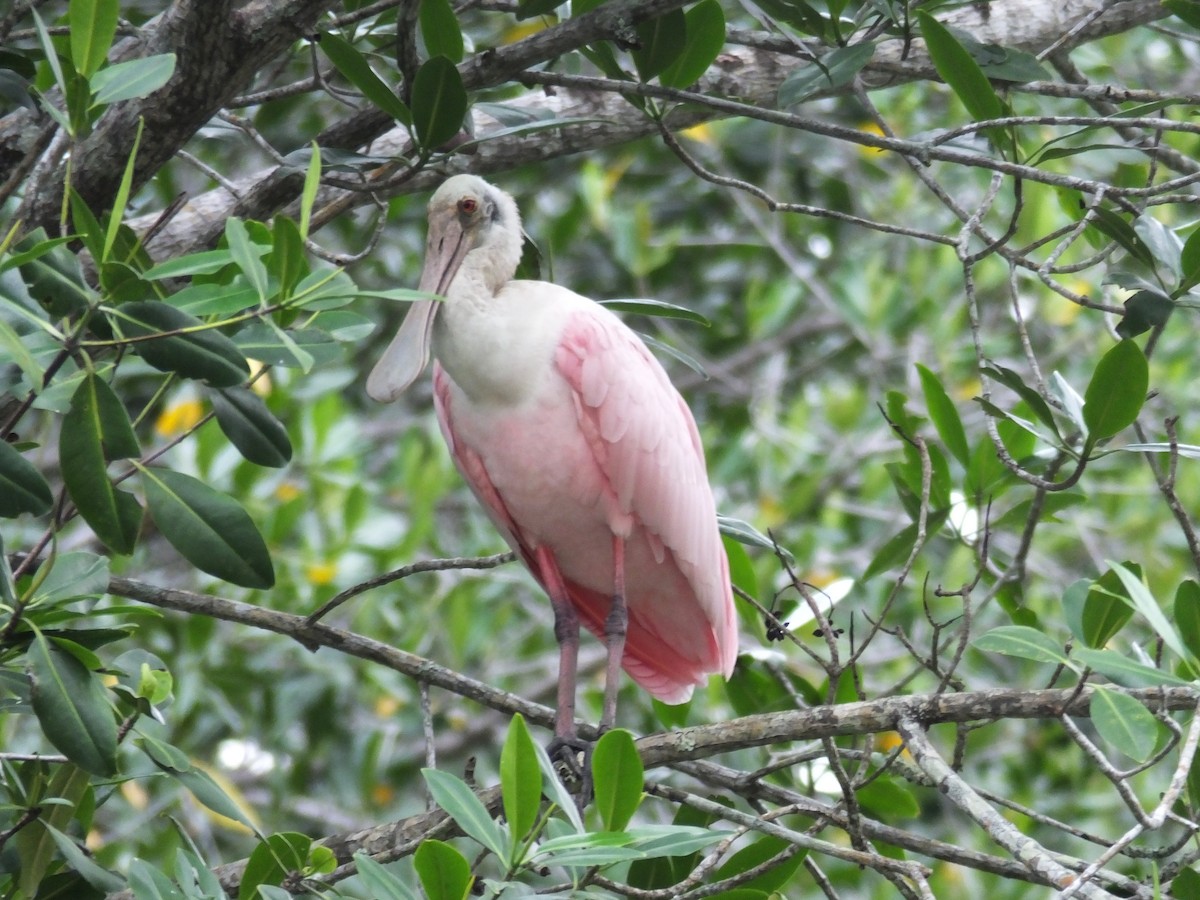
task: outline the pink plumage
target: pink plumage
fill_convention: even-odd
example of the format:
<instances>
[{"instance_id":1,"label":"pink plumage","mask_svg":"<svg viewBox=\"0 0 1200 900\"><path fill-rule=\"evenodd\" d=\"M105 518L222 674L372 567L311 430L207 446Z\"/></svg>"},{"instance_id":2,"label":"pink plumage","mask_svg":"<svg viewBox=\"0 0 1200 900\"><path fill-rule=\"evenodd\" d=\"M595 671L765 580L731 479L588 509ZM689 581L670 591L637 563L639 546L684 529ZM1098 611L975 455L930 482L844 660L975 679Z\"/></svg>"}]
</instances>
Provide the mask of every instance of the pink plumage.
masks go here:
<instances>
[{"instance_id":1,"label":"pink plumage","mask_svg":"<svg viewBox=\"0 0 1200 900\"><path fill-rule=\"evenodd\" d=\"M576 620L608 643L611 682L617 661L646 691L668 703L682 702L712 673L731 674L737 651L737 631L728 572L700 440L690 411L644 343L610 311L566 289L543 282L511 280L521 249L519 217L512 199L474 176L455 176L431 200L428 255L420 289L445 295L445 302L417 304L367 383L376 399L392 399L408 386L425 364L431 339L435 350L434 392L438 420L456 465L504 537L551 596L562 655L557 734L572 737ZM615 714L615 684L606 690L604 727Z\"/></svg>"}]
</instances>

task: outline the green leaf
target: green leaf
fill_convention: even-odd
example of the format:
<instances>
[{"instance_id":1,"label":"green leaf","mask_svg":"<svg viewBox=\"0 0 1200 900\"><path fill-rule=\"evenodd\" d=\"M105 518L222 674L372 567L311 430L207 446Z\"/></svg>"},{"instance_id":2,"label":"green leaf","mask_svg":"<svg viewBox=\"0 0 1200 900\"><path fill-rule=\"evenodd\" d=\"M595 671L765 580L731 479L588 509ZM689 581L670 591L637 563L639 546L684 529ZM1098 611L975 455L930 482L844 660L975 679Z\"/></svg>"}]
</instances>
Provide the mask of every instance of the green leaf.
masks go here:
<instances>
[{"instance_id":1,"label":"green leaf","mask_svg":"<svg viewBox=\"0 0 1200 900\"><path fill-rule=\"evenodd\" d=\"M1083 418L1088 430L1088 440L1094 442L1111 437L1133 423L1145 402L1149 384L1148 363L1140 347L1132 340L1124 339L1111 348L1100 360L1084 396Z\"/></svg>"},{"instance_id":2,"label":"green leaf","mask_svg":"<svg viewBox=\"0 0 1200 900\"><path fill-rule=\"evenodd\" d=\"M411 100L413 125L419 146L427 153L432 152L455 137L461 130L468 107L468 98L460 76L453 62L445 56L433 56L422 65L414 78Z\"/></svg>"},{"instance_id":3,"label":"green leaf","mask_svg":"<svg viewBox=\"0 0 1200 900\"><path fill-rule=\"evenodd\" d=\"M420 844L414 855L414 866L428 900L465 900L474 881L469 861L456 849L450 845L434 839L427 839Z\"/></svg>"},{"instance_id":4,"label":"green leaf","mask_svg":"<svg viewBox=\"0 0 1200 900\"><path fill-rule=\"evenodd\" d=\"M1039 420L1050 428L1055 436L1061 438L1055 417L1049 405L1037 390L1025 384L1021 376L1013 370L998 365L983 367L982 372L1017 393Z\"/></svg>"},{"instance_id":5,"label":"green leaf","mask_svg":"<svg viewBox=\"0 0 1200 900\"><path fill-rule=\"evenodd\" d=\"M1174 600L1173 617L1183 644L1191 652L1193 660L1200 660L1200 584L1193 580L1185 579L1177 588Z\"/></svg>"},{"instance_id":6,"label":"green leaf","mask_svg":"<svg viewBox=\"0 0 1200 900\"><path fill-rule=\"evenodd\" d=\"M466 783L452 775L430 768L422 768L422 772L434 801L451 816L463 831L497 856L500 860L506 859L504 835L483 804Z\"/></svg>"},{"instance_id":7,"label":"green leaf","mask_svg":"<svg viewBox=\"0 0 1200 900\"><path fill-rule=\"evenodd\" d=\"M239 900L254 900L258 895L259 885L281 885L288 874L300 872L304 869L313 840L302 833L283 832L271 835L257 845L248 858L240 883L238 895Z\"/></svg>"},{"instance_id":8,"label":"green leaf","mask_svg":"<svg viewBox=\"0 0 1200 900\"><path fill-rule=\"evenodd\" d=\"M116 771L117 729L113 711L99 676L90 671L73 655L49 640L40 632L36 632L28 654L31 701L34 712L49 742L80 768L100 777L112 776Z\"/></svg>"},{"instance_id":9,"label":"green leaf","mask_svg":"<svg viewBox=\"0 0 1200 900\"><path fill-rule=\"evenodd\" d=\"M410 110L388 85L378 77L365 57L351 44L339 35L328 31L319 37L319 46L342 75L362 92L364 96L380 109L402 124L409 125L412 121Z\"/></svg>"},{"instance_id":10,"label":"green leaf","mask_svg":"<svg viewBox=\"0 0 1200 900\"><path fill-rule=\"evenodd\" d=\"M971 641L972 647L983 652L993 652L1037 661L1061 664L1068 664L1069 660L1062 647L1046 634L1031 627L1016 625L996 627Z\"/></svg>"},{"instance_id":11,"label":"green leaf","mask_svg":"<svg viewBox=\"0 0 1200 900\"><path fill-rule=\"evenodd\" d=\"M631 733L623 729L615 729L604 733L596 744L592 756L592 769L596 808L606 831L619 831L625 828L643 799L644 770Z\"/></svg>"},{"instance_id":12,"label":"green leaf","mask_svg":"<svg viewBox=\"0 0 1200 900\"><path fill-rule=\"evenodd\" d=\"M770 15L786 23L802 33L822 38L829 36L830 29L827 20L812 6L803 0L759 0L757 5Z\"/></svg>"},{"instance_id":13,"label":"green leaf","mask_svg":"<svg viewBox=\"0 0 1200 900\"><path fill-rule=\"evenodd\" d=\"M576 833L584 832L584 825L573 796L567 791L558 775L554 764L545 749L535 742L534 749L543 778L543 792L550 801L555 804L573 828Z\"/></svg>"},{"instance_id":14,"label":"green leaf","mask_svg":"<svg viewBox=\"0 0 1200 900\"><path fill-rule=\"evenodd\" d=\"M125 880L95 862L89 854L67 835L49 823L39 819L40 824L46 829L71 869L84 878L90 885L98 890L108 893L120 891L126 887Z\"/></svg>"},{"instance_id":15,"label":"green leaf","mask_svg":"<svg viewBox=\"0 0 1200 900\"><path fill-rule=\"evenodd\" d=\"M518 21L551 13L565 1L563 0L518 0L516 16ZM573 10L574 14L579 15L578 11Z\"/></svg>"},{"instance_id":16,"label":"green leaf","mask_svg":"<svg viewBox=\"0 0 1200 900\"><path fill-rule=\"evenodd\" d=\"M429 56L445 56L456 64L462 61L464 49L462 34L457 18L449 0L420 0L419 19L422 36Z\"/></svg>"},{"instance_id":17,"label":"green leaf","mask_svg":"<svg viewBox=\"0 0 1200 900\"><path fill-rule=\"evenodd\" d=\"M722 880L742 874L769 861L792 846L789 842L779 837L764 835L738 850L715 871L713 880ZM806 852L800 852L762 872L758 875L741 884L742 888L765 892L768 896L772 892L782 891L804 859Z\"/></svg>"},{"instance_id":18,"label":"green leaf","mask_svg":"<svg viewBox=\"0 0 1200 900\"><path fill-rule=\"evenodd\" d=\"M877 778L855 793L858 801L868 810L879 816L914 818L920 815L920 806L912 792L896 779L885 777Z\"/></svg>"},{"instance_id":19,"label":"green leaf","mask_svg":"<svg viewBox=\"0 0 1200 900\"><path fill-rule=\"evenodd\" d=\"M872 58L876 45L871 42L863 42L831 50L817 61L802 67L789 74L780 85L778 92L778 103L781 108L786 108L803 102L819 94L834 91L850 83Z\"/></svg>"},{"instance_id":20,"label":"green leaf","mask_svg":"<svg viewBox=\"0 0 1200 900\"><path fill-rule=\"evenodd\" d=\"M128 878L130 888L136 900L188 900L168 876L142 859L134 859L130 867Z\"/></svg>"},{"instance_id":21,"label":"green leaf","mask_svg":"<svg viewBox=\"0 0 1200 900\"><path fill-rule=\"evenodd\" d=\"M53 503L53 496L49 485L33 465L18 451L0 436L0 517L14 518L24 513L40 516L49 511Z\"/></svg>"},{"instance_id":22,"label":"green leaf","mask_svg":"<svg viewBox=\"0 0 1200 900\"><path fill-rule=\"evenodd\" d=\"M1110 569L1090 587L1083 605L1080 623L1082 631L1081 638L1087 647L1102 648L1115 636L1132 616L1133 608L1122 587L1119 577Z\"/></svg>"},{"instance_id":23,"label":"green leaf","mask_svg":"<svg viewBox=\"0 0 1200 900\"><path fill-rule=\"evenodd\" d=\"M930 418L947 448L964 467L969 466L970 452L963 426L956 408L937 376L923 365L918 363L916 367L920 378Z\"/></svg>"},{"instance_id":24,"label":"green leaf","mask_svg":"<svg viewBox=\"0 0 1200 900\"><path fill-rule=\"evenodd\" d=\"M354 854L353 858L360 879L374 900L419 900L416 894L410 890L403 880L393 874L378 862L360 850Z\"/></svg>"},{"instance_id":25,"label":"green leaf","mask_svg":"<svg viewBox=\"0 0 1200 900\"><path fill-rule=\"evenodd\" d=\"M939 75L959 98L975 120L980 121L1001 118L1007 114L1004 105L981 68L965 47L940 22L922 10L917 12L917 18L932 61ZM1002 145L1005 141L1005 133L996 129L989 129L989 135L995 144Z\"/></svg>"},{"instance_id":26,"label":"green leaf","mask_svg":"<svg viewBox=\"0 0 1200 900\"><path fill-rule=\"evenodd\" d=\"M253 242L244 222L237 218L231 217L226 221L225 238L235 263L249 283L254 287L260 300L265 301L268 295L268 276L266 267L260 258L266 252L265 248Z\"/></svg>"},{"instance_id":27,"label":"green leaf","mask_svg":"<svg viewBox=\"0 0 1200 900\"><path fill-rule=\"evenodd\" d=\"M614 311L663 318L678 319L691 322L707 327L711 327L711 321L703 315L688 308L674 304L650 299L614 299L601 301L602 305Z\"/></svg>"},{"instance_id":28,"label":"green leaf","mask_svg":"<svg viewBox=\"0 0 1200 900\"><path fill-rule=\"evenodd\" d=\"M641 81L649 81L672 65L683 53L685 45L686 17L682 10L676 9L654 19L640 23L635 26L640 45L631 51Z\"/></svg>"},{"instance_id":29,"label":"green leaf","mask_svg":"<svg viewBox=\"0 0 1200 900\"><path fill-rule=\"evenodd\" d=\"M1125 314L1115 328L1119 336L1126 339L1134 337L1152 328L1165 324L1176 307L1174 301L1158 291L1140 290L1123 302Z\"/></svg>"},{"instance_id":30,"label":"green leaf","mask_svg":"<svg viewBox=\"0 0 1200 900\"><path fill-rule=\"evenodd\" d=\"M1072 651L1072 658L1081 665L1085 666L1123 686L1135 687L1164 685L1185 686L1192 683L1165 670L1155 668L1139 663L1112 650L1100 650L1085 648L1077 648Z\"/></svg>"},{"instance_id":31,"label":"green leaf","mask_svg":"<svg viewBox=\"0 0 1200 900\"><path fill-rule=\"evenodd\" d=\"M1153 753L1158 737L1159 725L1152 714L1137 700L1121 692L1098 687L1094 691L1090 703L1090 714L1094 725L1101 736L1115 748L1137 762L1145 762Z\"/></svg>"},{"instance_id":32,"label":"green leaf","mask_svg":"<svg viewBox=\"0 0 1200 900\"><path fill-rule=\"evenodd\" d=\"M1192 232L1184 243L1180 255L1180 272L1178 290L1186 291L1200 283L1200 227L1192 231ZM1196 5L1200 8L1200 4Z\"/></svg>"},{"instance_id":33,"label":"green leaf","mask_svg":"<svg viewBox=\"0 0 1200 900\"><path fill-rule=\"evenodd\" d=\"M233 255L229 249L217 249L188 254L154 265L142 274L142 278L146 280L172 279L195 275L215 274L234 262Z\"/></svg>"},{"instance_id":34,"label":"green leaf","mask_svg":"<svg viewBox=\"0 0 1200 900\"><path fill-rule=\"evenodd\" d=\"M302 240L307 239L310 231L311 214L316 201L317 194L320 188L320 182L322 167L322 155L320 147L315 140L310 142L310 160L306 171L305 180L300 200L300 212L298 229Z\"/></svg>"},{"instance_id":35,"label":"green leaf","mask_svg":"<svg viewBox=\"0 0 1200 900\"><path fill-rule=\"evenodd\" d=\"M516 852L537 821L541 803L541 777L533 742L523 716L516 714L512 719L500 758L500 772L504 812L511 832L512 846L509 861L510 868L521 862L516 857Z\"/></svg>"},{"instance_id":36,"label":"green leaf","mask_svg":"<svg viewBox=\"0 0 1200 900\"><path fill-rule=\"evenodd\" d=\"M68 11L68 29L72 60L77 72L86 77L90 76L104 64L115 35L119 13L119 0L71 0Z\"/></svg>"},{"instance_id":37,"label":"green leaf","mask_svg":"<svg viewBox=\"0 0 1200 900\"><path fill-rule=\"evenodd\" d=\"M144 119L139 118L133 142L113 203L105 233L102 257L102 261L109 262L113 259L112 252L121 230L121 224L125 208L128 203L131 191L136 159L140 145L144 126Z\"/></svg>"},{"instance_id":38,"label":"green leaf","mask_svg":"<svg viewBox=\"0 0 1200 900\"><path fill-rule=\"evenodd\" d=\"M212 390L211 397L217 420L222 431L245 459L258 465L269 467L283 467L292 458L292 446L286 430L270 411L261 398L250 389L241 386Z\"/></svg>"},{"instance_id":39,"label":"green leaf","mask_svg":"<svg viewBox=\"0 0 1200 900\"><path fill-rule=\"evenodd\" d=\"M679 56L659 74L660 83L666 87L686 88L695 83L707 70L720 53L725 43L726 31L725 19L719 0L703 0L685 12L685 44Z\"/></svg>"},{"instance_id":40,"label":"green leaf","mask_svg":"<svg viewBox=\"0 0 1200 900\"><path fill-rule=\"evenodd\" d=\"M245 587L264 589L274 585L274 570L266 545L250 517L234 499L217 491L191 476L166 469L139 467L149 510L162 534L180 554L204 572Z\"/></svg>"},{"instance_id":41,"label":"green leaf","mask_svg":"<svg viewBox=\"0 0 1200 900\"><path fill-rule=\"evenodd\" d=\"M106 592L109 579L109 561L107 557L84 551L74 551L59 554L53 557L48 572L38 572L42 579L36 590L35 598L44 603L55 603L78 599L99 597Z\"/></svg>"},{"instance_id":42,"label":"green leaf","mask_svg":"<svg viewBox=\"0 0 1200 900\"><path fill-rule=\"evenodd\" d=\"M119 306L122 331L129 337L146 337L160 334L164 337L134 342L133 348L149 365L163 372L175 372L186 377L205 380L216 387L228 387L241 384L249 374L249 364L232 340L219 332L206 326L200 320L169 305L158 301L137 301Z\"/></svg>"},{"instance_id":43,"label":"green leaf","mask_svg":"<svg viewBox=\"0 0 1200 900\"><path fill-rule=\"evenodd\" d=\"M177 62L176 53L165 53L125 61L103 69L91 77L90 86L93 92L92 106L103 106L148 96L169 82L174 73Z\"/></svg>"},{"instance_id":44,"label":"green leaf","mask_svg":"<svg viewBox=\"0 0 1200 900\"><path fill-rule=\"evenodd\" d=\"M104 544L113 552L127 554L132 552L141 524L142 510L132 494L116 489L107 476L106 465L108 460L138 456L140 450L124 407L106 382L94 373L87 373L72 396L70 409L64 417L60 436L59 451L64 483L80 514Z\"/></svg>"},{"instance_id":45,"label":"green leaf","mask_svg":"<svg viewBox=\"0 0 1200 900\"><path fill-rule=\"evenodd\" d=\"M1163 6L1183 21L1194 28L1200 28L1200 3L1195 0L1163 0Z\"/></svg>"},{"instance_id":46,"label":"green leaf","mask_svg":"<svg viewBox=\"0 0 1200 900\"><path fill-rule=\"evenodd\" d=\"M203 805L213 812L244 825L251 831L263 837L254 823L245 812L217 783L209 774L192 766L186 752L142 733L137 743L155 766L178 781Z\"/></svg>"},{"instance_id":47,"label":"green leaf","mask_svg":"<svg viewBox=\"0 0 1200 900\"><path fill-rule=\"evenodd\" d=\"M296 221L286 216L276 216L272 231L272 251L268 261L270 274L278 281L280 302L286 302L305 271L306 265L304 240Z\"/></svg>"},{"instance_id":48,"label":"green leaf","mask_svg":"<svg viewBox=\"0 0 1200 900\"><path fill-rule=\"evenodd\" d=\"M1142 615L1168 647L1181 659L1186 660L1188 655L1179 635L1167 620L1158 603L1138 574L1125 565L1109 561L1105 562L1118 576L1136 610Z\"/></svg>"}]
</instances>

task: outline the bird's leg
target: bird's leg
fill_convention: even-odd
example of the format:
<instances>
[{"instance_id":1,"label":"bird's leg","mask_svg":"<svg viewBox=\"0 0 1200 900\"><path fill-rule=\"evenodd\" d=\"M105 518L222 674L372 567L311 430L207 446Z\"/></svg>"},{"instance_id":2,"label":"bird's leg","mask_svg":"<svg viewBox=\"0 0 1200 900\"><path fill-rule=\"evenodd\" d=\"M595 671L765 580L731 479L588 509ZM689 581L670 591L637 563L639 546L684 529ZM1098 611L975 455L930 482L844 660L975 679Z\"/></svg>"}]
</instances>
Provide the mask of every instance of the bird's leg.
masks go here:
<instances>
[{"instance_id":1,"label":"bird's leg","mask_svg":"<svg viewBox=\"0 0 1200 900\"><path fill-rule=\"evenodd\" d=\"M575 724L576 675L580 633L578 616L569 598L556 563L548 549L543 546L535 550L535 559L549 594L555 618L554 634L559 645L560 655L555 724L555 738L548 750L552 758L559 757L579 775L580 765L575 753L584 747L578 737Z\"/></svg>"},{"instance_id":2,"label":"bird's leg","mask_svg":"<svg viewBox=\"0 0 1200 900\"><path fill-rule=\"evenodd\" d=\"M614 587L609 613L604 622L604 637L607 649L606 684L602 712L599 728L602 733L613 727L615 720L621 666L628 627L628 612L625 593L624 538L614 535L613 540Z\"/></svg>"}]
</instances>

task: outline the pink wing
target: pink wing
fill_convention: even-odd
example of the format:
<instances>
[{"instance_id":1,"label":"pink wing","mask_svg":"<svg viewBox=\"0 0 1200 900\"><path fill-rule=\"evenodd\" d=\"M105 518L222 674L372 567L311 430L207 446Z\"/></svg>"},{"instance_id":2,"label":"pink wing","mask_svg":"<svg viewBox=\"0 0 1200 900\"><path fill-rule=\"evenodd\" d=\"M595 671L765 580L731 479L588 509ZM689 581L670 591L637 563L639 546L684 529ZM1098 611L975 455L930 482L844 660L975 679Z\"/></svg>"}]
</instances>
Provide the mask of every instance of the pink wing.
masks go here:
<instances>
[{"instance_id":1,"label":"pink wing","mask_svg":"<svg viewBox=\"0 0 1200 900\"><path fill-rule=\"evenodd\" d=\"M690 412L659 364L633 332L603 307L589 306L573 311L565 321L554 357L555 367L566 383L575 410L574 423L604 482L600 497L572 498L582 506L601 510L611 531L626 538L626 580L630 622L623 665L632 677L653 695L668 702L682 702L711 671L730 675L737 653L737 632L726 558L720 539L700 441ZM435 369L435 392L439 419L456 464L510 545L515 548L544 588L547 580L534 561L536 545L514 518L486 466L487 448L473 448L457 438L449 375ZM606 592L581 584L582 574L572 570L570 560L555 560L571 599L587 628L600 635L610 602ZM610 547L596 547L596 554L611 557Z\"/></svg>"}]
</instances>

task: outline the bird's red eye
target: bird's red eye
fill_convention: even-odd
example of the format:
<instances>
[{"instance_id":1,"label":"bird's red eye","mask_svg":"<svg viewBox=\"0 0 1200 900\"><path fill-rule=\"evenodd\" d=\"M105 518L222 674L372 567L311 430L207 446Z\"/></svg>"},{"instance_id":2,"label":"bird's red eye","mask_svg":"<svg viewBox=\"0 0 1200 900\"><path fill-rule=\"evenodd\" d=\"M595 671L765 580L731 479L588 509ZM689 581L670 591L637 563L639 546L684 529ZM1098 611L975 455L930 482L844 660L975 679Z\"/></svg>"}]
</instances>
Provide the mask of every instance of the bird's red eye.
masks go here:
<instances>
[{"instance_id":1,"label":"bird's red eye","mask_svg":"<svg viewBox=\"0 0 1200 900\"><path fill-rule=\"evenodd\" d=\"M478 202L475 198L469 197L465 197L459 200L458 207L461 212L468 215L474 214L478 208Z\"/></svg>"}]
</instances>

